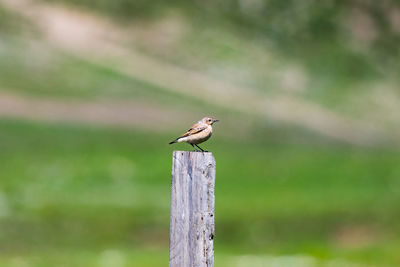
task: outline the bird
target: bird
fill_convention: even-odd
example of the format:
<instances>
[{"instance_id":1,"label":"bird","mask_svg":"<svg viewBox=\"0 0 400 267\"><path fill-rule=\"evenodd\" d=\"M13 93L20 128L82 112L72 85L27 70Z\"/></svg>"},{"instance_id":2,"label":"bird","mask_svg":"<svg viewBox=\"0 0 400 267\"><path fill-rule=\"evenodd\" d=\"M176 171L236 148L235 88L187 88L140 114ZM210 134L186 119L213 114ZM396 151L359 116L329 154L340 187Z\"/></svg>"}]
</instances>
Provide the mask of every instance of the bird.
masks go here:
<instances>
[{"instance_id":1,"label":"bird","mask_svg":"<svg viewBox=\"0 0 400 267\"><path fill-rule=\"evenodd\" d=\"M169 143L170 144L178 143L182 142L186 142L192 146L195 150L195 151L200 152L196 149L198 148L203 152L207 152L197 145L206 141L211 137L213 129L212 130L212 125L216 122L220 121L209 116L205 117L196 123L192 126L191 126L189 130L174 140Z\"/></svg>"}]
</instances>

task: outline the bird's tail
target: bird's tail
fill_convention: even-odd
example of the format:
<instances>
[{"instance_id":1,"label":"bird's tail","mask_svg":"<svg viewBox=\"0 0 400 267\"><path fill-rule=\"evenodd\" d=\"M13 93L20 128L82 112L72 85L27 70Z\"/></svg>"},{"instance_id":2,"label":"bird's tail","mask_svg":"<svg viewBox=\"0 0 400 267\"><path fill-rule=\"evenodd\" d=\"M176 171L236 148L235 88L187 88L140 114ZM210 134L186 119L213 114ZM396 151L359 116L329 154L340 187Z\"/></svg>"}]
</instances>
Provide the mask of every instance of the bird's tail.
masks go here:
<instances>
[{"instance_id":1,"label":"bird's tail","mask_svg":"<svg viewBox=\"0 0 400 267\"><path fill-rule=\"evenodd\" d=\"M168 143L170 144L177 143L179 138L178 138L172 141Z\"/></svg>"}]
</instances>

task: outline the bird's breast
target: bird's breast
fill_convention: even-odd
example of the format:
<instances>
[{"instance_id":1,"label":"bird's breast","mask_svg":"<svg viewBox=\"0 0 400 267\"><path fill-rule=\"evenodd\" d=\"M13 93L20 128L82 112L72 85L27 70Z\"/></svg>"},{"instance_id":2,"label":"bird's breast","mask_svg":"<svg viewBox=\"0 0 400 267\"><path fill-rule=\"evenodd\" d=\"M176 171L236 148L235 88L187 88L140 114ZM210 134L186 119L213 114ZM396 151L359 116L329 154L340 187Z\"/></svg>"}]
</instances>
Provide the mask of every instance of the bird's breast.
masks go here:
<instances>
[{"instance_id":1,"label":"bird's breast","mask_svg":"<svg viewBox=\"0 0 400 267\"><path fill-rule=\"evenodd\" d=\"M207 140L211 137L212 133L212 129L211 127L207 127L205 130L190 136L188 138L186 142L193 144L199 144Z\"/></svg>"}]
</instances>

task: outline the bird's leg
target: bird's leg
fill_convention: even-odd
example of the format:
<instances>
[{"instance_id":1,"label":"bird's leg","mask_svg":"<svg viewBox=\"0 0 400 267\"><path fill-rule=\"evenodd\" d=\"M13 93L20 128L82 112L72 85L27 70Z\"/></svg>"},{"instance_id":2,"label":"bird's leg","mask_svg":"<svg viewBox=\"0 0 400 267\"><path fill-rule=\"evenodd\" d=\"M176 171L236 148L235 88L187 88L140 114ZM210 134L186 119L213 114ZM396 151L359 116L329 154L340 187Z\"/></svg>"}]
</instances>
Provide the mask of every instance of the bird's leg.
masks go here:
<instances>
[{"instance_id":1,"label":"bird's leg","mask_svg":"<svg viewBox=\"0 0 400 267\"><path fill-rule=\"evenodd\" d=\"M196 144L195 146L201 150L203 152L208 152L204 150Z\"/></svg>"},{"instance_id":2,"label":"bird's leg","mask_svg":"<svg viewBox=\"0 0 400 267\"><path fill-rule=\"evenodd\" d=\"M196 147L192 144L189 144L196 150L194 151L199 152Z\"/></svg>"}]
</instances>

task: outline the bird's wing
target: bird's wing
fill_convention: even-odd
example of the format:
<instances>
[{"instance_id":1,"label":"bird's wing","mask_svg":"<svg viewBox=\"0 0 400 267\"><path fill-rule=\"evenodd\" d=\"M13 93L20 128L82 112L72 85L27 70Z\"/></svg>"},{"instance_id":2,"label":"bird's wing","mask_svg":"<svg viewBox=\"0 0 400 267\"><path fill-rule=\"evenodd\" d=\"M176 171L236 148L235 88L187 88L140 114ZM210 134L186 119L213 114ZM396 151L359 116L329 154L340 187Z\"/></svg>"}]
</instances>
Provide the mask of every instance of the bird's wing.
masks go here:
<instances>
[{"instance_id":1,"label":"bird's wing","mask_svg":"<svg viewBox=\"0 0 400 267\"><path fill-rule=\"evenodd\" d=\"M198 123L195 124L185 133L178 138L180 138L189 136L200 132L206 129L208 127L203 125L202 125Z\"/></svg>"}]
</instances>

